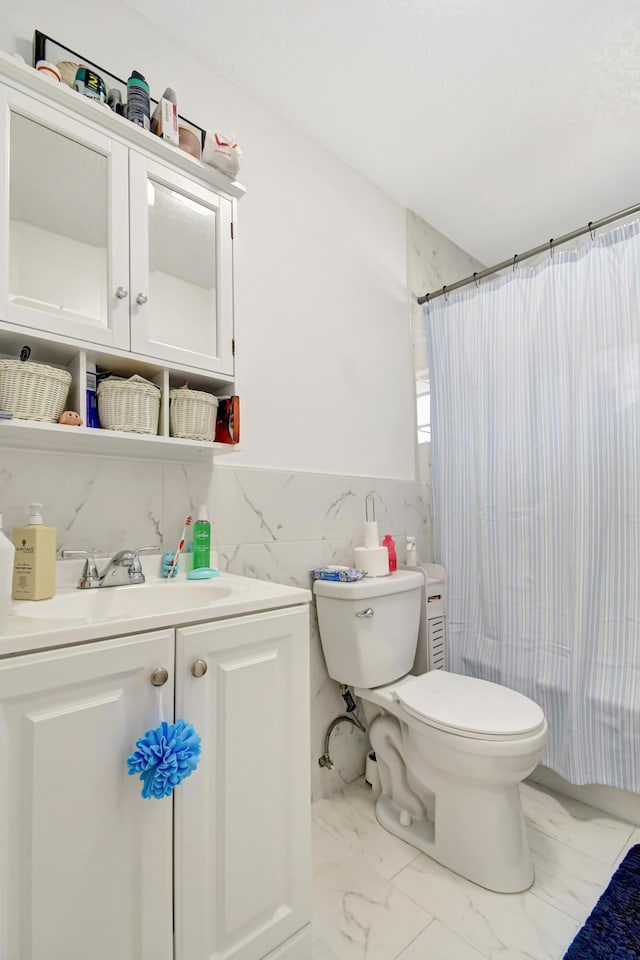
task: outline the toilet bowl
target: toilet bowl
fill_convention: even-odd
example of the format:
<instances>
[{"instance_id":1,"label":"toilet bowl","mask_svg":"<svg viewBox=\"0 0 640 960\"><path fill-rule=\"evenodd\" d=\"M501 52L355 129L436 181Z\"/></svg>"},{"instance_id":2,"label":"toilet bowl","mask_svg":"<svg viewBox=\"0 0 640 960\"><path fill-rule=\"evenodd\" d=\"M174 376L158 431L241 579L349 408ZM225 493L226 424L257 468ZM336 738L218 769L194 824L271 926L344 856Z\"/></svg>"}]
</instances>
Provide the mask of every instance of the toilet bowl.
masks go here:
<instances>
[{"instance_id":1,"label":"toilet bowl","mask_svg":"<svg viewBox=\"0 0 640 960\"><path fill-rule=\"evenodd\" d=\"M528 889L534 877L518 785L534 769L541 757L548 729L542 709L530 699L502 685L438 670L415 676L407 673L414 661L422 606L423 574L413 571L400 571L389 577L344 584L316 581L315 590L321 639L329 673L335 680L352 685L363 702L371 744L376 754L381 790L376 803L376 818L387 830L468 879L494 891L509 893Z\"/></svg>"}]
</instances>

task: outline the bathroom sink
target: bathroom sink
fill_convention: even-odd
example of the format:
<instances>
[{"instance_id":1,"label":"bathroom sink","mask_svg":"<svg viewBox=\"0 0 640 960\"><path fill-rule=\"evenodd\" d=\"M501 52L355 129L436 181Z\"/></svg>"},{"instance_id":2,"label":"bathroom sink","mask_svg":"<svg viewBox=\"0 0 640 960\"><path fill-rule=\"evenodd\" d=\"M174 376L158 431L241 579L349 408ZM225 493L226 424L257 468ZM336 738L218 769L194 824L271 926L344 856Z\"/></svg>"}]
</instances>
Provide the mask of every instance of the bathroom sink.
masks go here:
<instances>
[{"instance_id":1,"label":"bathroom sink","mask_svg":"<svg viewBox=\"0 0 640 960\"><path fill-rule=\"evenodd\" d=\"M65 591L57 594L51 599L39 601L23 601L13 605L13 615L32 619L100 621L116 619L136 618L209 607L232 593L231 588L213 582L174 582L164 580L140 585Z\"/></svg>"}]
</instances>

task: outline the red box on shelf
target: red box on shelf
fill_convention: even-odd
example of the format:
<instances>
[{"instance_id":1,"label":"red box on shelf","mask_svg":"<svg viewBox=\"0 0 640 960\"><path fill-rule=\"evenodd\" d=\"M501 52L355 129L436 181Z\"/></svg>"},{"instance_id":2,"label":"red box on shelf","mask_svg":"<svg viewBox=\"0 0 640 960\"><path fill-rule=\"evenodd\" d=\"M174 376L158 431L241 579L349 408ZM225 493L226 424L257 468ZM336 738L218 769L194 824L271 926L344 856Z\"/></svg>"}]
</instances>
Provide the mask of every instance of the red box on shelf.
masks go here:
<instances>
[{"instance_id":1,"label":"red box on shelf","mask_svg":"<svg viewBox=\"0 0 640 960\"><path fill-rule=\"evenodd\" d=\"M240 396L220 397L217 412L216 431L215 440L222 443L237 444L240 438Z\"/></svg>"}]
</instances>

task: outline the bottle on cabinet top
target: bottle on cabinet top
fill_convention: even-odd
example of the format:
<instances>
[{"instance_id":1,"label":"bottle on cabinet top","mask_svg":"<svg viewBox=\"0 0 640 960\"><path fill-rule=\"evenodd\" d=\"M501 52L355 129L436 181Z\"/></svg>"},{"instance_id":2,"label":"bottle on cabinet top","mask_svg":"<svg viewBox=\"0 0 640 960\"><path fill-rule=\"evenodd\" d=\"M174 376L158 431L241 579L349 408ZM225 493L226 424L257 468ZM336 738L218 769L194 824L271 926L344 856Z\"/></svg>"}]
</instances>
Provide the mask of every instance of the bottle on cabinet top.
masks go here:
<instances>
[{"instance_id":1,"label":"bottle on cabinet top","mask_svg":"<svg viewBox=\"0 0 640 960\"><path fill-rule=\"evenodd\" d=\"M30 516L28 525L13 529L13 542L15 549L12 595L14 599L27 600L47 599L54 596L56 587L56 528L43 526L42 504L33 502L30 506Z\"/></svg>"},{"instance_id":2,"label":"bottle on cabinet top","mask_svg":"<svg viewBox=\"0 0 640 960\"><path fill-rule=\"evenodd\" d=\"M127 103L126 116L129 121L148 130L150 129L150 106L149 87L143 75L137 71L133 70L127 82Z\"/></svg>"}]
</instances>

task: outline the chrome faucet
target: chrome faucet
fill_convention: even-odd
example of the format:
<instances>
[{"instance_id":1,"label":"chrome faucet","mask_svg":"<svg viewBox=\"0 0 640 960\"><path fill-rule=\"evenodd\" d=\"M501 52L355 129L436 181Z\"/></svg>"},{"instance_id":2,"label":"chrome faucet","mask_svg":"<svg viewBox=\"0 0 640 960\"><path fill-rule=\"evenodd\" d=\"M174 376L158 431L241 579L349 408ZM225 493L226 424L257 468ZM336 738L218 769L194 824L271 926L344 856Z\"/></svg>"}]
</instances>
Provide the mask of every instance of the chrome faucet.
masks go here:
<instances>
[{"instance_id":1,"label":"chrome faucet","mask_svg":"<svg viewBox=\"0 0 640 960\"><path fill-rule=\"evenodd\" d=\"M84 571L78 583L78 589L88 589L127 585L141 584L145 583L145 578L140 560L140 554L158 552L158 547L145 547L134 550L128 549L119 551L109 560L101 574L98 571L93 552L87 551L63 550L62 557L66 559L83 557L86 561Z\"/></svg>"}]
</instances>

